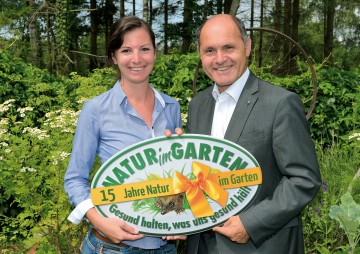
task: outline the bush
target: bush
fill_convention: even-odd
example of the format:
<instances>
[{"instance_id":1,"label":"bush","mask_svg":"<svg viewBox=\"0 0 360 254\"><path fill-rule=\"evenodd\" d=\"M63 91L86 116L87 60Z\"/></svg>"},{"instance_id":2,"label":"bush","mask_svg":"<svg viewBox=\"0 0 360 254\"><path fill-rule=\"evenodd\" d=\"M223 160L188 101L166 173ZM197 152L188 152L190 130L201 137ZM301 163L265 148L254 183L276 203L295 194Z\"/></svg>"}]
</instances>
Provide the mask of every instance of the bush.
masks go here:
<instances>
[{"instance_id":1,"label":"bush","mask_svg":"<svg viewBox=\"0 0 360 254\"><path fill-rule=\"evenodd\" d=\"M66 219L73 208L63 190L63 179L71 150L73 136L77 117L84 101L101 93L112 87L115 81L115 70L106 68L96 70L86 77L73 73L68 77L52 77L45 71L37 69L9 56L5 52L0 52L0 118L0 193L0 253L22 253L38 242L38 253L78 253L80 242L88 227L87 222L75 227ZM359 129L360 95L360 73L331 69L319 71L319 94L314 114L310 120L312 134L316 142L323 181L323 188L315 199L305 210L303 216L307 253L341 253L347 243L347 239L337 223L328 216L330 205L337 204L351 182L353 198L359 203L360 199L360 180L352 181L354 174L359 168L360 133ZM175 55L159 56L151 77L151 84L161 91L175 97L180 103L185 125L188 103L193 94L193 79L198 61L197 54ZM264 79L294 91L300 94L307 108L313 92L308 75L279 78L254 68L254 72ZM200 68L196 88L197 92L212 84ZM98 159L93 169L100 167ZM180 243L180 249L184 244Z\"/></svg>"}]
</instances>

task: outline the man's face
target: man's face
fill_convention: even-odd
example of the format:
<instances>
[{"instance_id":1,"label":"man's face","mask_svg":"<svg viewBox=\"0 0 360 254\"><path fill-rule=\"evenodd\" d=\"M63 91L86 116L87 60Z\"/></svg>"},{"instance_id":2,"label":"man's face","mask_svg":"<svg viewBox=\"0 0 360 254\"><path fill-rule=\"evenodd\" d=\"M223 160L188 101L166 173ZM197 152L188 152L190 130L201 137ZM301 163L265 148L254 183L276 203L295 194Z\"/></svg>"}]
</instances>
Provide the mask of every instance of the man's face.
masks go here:
<instances>
[{"instance_id":1,"label":"man's face","mask_svg":"<svg viewBox=\"0 0 360 254\"><path fill-rule=\"evenodd\" d=\"M251 51L251 40L248 39L246 48L241 35L241 34L233 20L227 16L216 16L206 22L201 31L200 38L200 45L199 50L203 68L205 72L218 86L220 92L224 91L240 77L245 71L247 67L248 58Z\"/></svg>"}]
</instances>

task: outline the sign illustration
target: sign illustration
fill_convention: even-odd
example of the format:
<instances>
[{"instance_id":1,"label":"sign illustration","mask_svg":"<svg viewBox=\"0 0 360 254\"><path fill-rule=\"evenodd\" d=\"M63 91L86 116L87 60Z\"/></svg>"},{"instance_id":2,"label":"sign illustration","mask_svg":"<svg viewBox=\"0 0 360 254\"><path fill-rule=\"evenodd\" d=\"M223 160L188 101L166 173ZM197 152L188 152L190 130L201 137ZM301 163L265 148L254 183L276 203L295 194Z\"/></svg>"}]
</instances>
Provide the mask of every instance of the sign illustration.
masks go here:
<instances>
[{"instance_id":1,"label":"sign illustration","mask_svg":"<svg viewBox=\"0 0 360 254\"><path fill-rule=\"evenodd\" d=\"M141 142L120 151L103 164L94 177L91 187L91 197L97 211L107 217L119 218L138 229L142 234L155 236L178 235L191 234L207 230L223 223L230 217L247 208L254 199L260 188L262 181L262 173L257 161L247 150L229 141L204 135L186 134L181 136L159 137Z\"/></svg>"}]
</instances>

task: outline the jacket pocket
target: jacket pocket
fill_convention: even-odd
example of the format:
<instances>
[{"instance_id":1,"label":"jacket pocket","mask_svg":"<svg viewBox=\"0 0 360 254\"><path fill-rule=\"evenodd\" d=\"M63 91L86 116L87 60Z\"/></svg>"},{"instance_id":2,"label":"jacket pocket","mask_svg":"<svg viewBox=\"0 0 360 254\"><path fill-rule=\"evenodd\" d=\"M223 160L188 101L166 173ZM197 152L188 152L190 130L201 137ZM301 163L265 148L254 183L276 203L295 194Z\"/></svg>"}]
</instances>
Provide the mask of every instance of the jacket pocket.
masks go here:
<instances>
[{"instance_id":1,"label":"jacket pocket","mask_svg":"<svg viewBox=\"0 0 360 254\"><path fill-rule=\"evenodd\" d=\"M260 141L265 139L265 134L263 130L254 130L254 131L242 133L242 134L239 139L239 143L242 144L252 143L255 142Z\"/></svg>"}]
</instances>

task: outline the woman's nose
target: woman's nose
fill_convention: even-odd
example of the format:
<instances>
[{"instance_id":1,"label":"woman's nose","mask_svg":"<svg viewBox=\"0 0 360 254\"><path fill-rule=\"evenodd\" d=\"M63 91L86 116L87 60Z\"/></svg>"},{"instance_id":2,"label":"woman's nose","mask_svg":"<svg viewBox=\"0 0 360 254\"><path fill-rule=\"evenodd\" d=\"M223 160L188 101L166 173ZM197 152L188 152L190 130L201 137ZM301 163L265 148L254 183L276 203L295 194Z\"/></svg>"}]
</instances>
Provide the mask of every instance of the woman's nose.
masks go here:
<instances>
[{"instance_id":1,"label":"woman's nose","mask_svg":"<svg viewBox=\"0 0 360 254\"><path fill-rule=\"evenodd\" d=\"M140 52L136 51L135 50L133 54L132 61L135 63L139 63L141 61L141 57Z\"/></svg>"}]
</instances>

